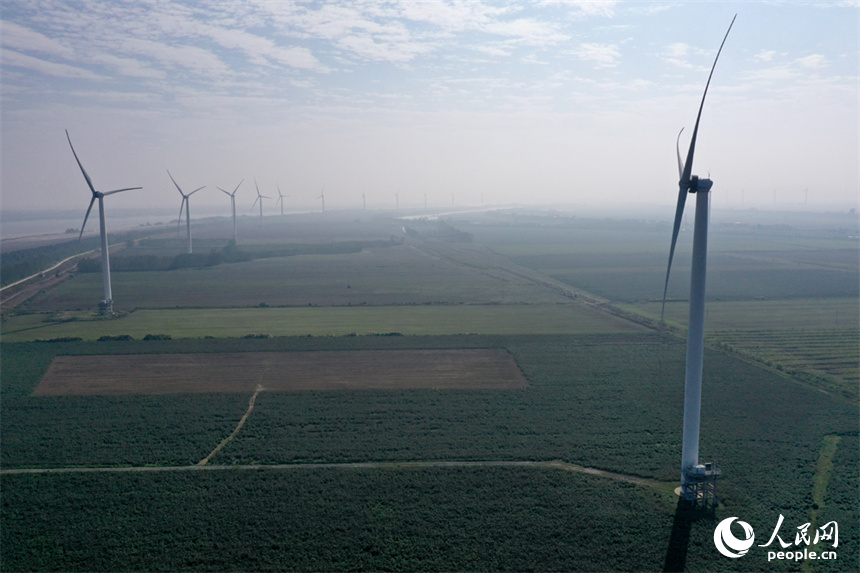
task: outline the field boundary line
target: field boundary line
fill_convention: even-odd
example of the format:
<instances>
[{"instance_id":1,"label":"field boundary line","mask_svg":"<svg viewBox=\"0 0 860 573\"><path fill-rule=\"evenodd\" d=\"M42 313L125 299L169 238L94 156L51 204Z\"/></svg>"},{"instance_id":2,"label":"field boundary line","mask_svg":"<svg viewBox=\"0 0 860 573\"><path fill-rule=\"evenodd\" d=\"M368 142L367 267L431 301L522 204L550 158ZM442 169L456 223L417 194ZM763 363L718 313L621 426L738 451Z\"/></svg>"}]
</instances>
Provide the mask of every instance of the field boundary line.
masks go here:
<instances>
[{"instance_id":1,"label":"field boundary line","mask_svg":"<svg viewBox=\"0 0 860 573\"><path fill-rule=\"evenodd\" d=\"M205 466L213 456L214 456L228 443L237 435L254 409L256 399L260 392L264 390L263 386L261 384L257 384L256 390L249 400L249 404L246 411L231 434L226 438L211 452L204 458L198 462L197 466Z\"/></svg>"},{"instance_id":2,"label":"field boundary line","mask_svg":"<svg viewBox=\"0 0 860 573\"><path fill-rule=\"evenodd\" d=\"M36 468L6 469L0 470L0 475L41 474L56 473L88 473L111 472L118 473L174 471L220 471L233 470L237 471L260 470L339 469L385 469L440 468L499 467L527 467L541 469L551 469L585 474L660 489L676 486L674 482L664 482L657 480L602 470L565 462L560 460L538 461L486 460L480 461L389 461L310 463L213 465L159 466L89 467Z\"/></svg>"}]
</instances>

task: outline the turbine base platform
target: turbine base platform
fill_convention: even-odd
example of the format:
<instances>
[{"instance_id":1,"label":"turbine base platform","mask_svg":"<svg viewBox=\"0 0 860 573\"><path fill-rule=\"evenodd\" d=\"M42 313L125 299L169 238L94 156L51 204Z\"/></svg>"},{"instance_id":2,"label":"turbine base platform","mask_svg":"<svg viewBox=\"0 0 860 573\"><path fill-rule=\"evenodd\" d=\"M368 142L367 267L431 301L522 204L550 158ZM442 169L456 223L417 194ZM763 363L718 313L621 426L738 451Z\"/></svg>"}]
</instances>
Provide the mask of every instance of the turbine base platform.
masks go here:
<instances>
[{"instance_id":1,"label":"turbine base platform","mask_svg":"<svg viewBox=\"0 0 860 573\"><path fill-rule=\"evenodd\" d=\"M694 507L716 507L719 503L717 491L717 478L722 474L715 461L710 463L696 465L685 471L682 486L675 491Z\"/></svg>"},{"instance_id":2,"label":"turbine base platform","mask_svg":"<svg viewBox=\"0 0 860 573\"><path fill-rule=\"evenodd\" d=\"M99 302L99 315L113 315L112 301L107 301L103 300Z\"/></svg>"}]
</instances>

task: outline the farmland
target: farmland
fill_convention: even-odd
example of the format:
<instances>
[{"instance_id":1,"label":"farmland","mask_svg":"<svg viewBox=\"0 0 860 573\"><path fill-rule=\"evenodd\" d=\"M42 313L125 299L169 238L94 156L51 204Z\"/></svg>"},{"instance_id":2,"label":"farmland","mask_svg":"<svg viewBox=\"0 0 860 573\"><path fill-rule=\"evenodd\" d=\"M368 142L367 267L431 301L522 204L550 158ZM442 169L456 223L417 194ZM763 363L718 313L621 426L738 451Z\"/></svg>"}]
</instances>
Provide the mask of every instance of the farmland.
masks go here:
<instances>
[{"instance_id":1,"label":"farmland","mask_svg":"<svg viewBox=\"0 0 860 573\"><path fill-rule=\"evenodd\" d=\"M381 334L395 332L406 335L479 333L488 334L562 334L643 331L639 325L601 313L584 305L562 304L530 305L420 305L329 307L303 307L148 310L137 310L117 320L94 320L90 313L60 312L21 315L7 322L3 340L19 341L73 337L95 340L102 336L129 335L140 340L150 333L167 334L175 338L236 337L257 333L275 336L342 336L352 334Z\"/></svg>"},{"instance_id":2,"label":"farmland","mask_svg":"<svg viewBox=\"0 0 860 573\"><path fill-rule=\"evenodd\" d=\"M399 225L384 219L330 227L309 216L281 234L271 222L239 249L269 255L248 261L166 271L118 271L113 276L119 316L105 321L91 315L99 290L99 273L81 273L31 300L3 321L0 475L3 491L0 566L3 570L379 570L660 570L677 559L678 516L670 486L677 481L683 395L684 303L671 302L666 314L671 330L662 337L644 325L657 318L666 243L665 225L489 213L452 217L449 225L475 238L472 242L441 241L434 223L410 222L418 236L390 238ZM714 227L714 297L709 306L701 456L721 462L723 508L688 526L681 560L687 570L793 570L795 564L766 562L764 551L731 561L717 554L712 539L715 522L734 514L764 533L781 513L792 528L813 519L839 521L839 562L811 569L841 571L858 559L856 396L844 393L857 379L857 299L849 277L857 264L844 254L851 240L825 231L784 234L771 242ZM447 360L461 375L505 361L455 361L452 356L507 357L526 383L494 387L395 384L365 387L329 386L295 376L296 364L341 378L372 370L390 381L426 376ZM541 466L408 466L409 462L553 461L648 479L658 488ZM235 430L261 375L270 376L240 431L210 461L223 469L187 472ZM154 467L158 472L11 474L12 469L117 468ZM123 256L169 256L168 238L128 248ZM739 280L765 289L766 301L731 293ZM63 367L77 372L60 391L46 392ZM804 277L825 268L843 278L820 285ZM386 466L321 468L310 464L367 462ZM215 250L222 222L200 232ZM819 466L823 450L833 459L832 473L823 478ZM303 228L315 252L296 253ZM147 386L160 378L174 386L169 393ZM766 284L776 268L788 273L777 284ZM358 250L322 246L365 241ZM122 393L91 390L97 385L125 388ZM679 261L675 274L681 283L685 268Z\"/></svg>"},{"instance_id":3,"label":"farmland","mask_svg":"<svg viewBox=\"0 0 860 573\"><path fill-rule=\"evenodd\" d=\"M92 359L85 356L61 356L56 358L33 394L39 396L148 394L211 392L248 392L261 385L266 391L312 391L365 389L464 388L525 388L527 382L509 355L501 350L479 349L461 350L367 350L359 351L264 353L221 353L100 356L98 367L94 368Z\"/></svg>"}]
</instances>

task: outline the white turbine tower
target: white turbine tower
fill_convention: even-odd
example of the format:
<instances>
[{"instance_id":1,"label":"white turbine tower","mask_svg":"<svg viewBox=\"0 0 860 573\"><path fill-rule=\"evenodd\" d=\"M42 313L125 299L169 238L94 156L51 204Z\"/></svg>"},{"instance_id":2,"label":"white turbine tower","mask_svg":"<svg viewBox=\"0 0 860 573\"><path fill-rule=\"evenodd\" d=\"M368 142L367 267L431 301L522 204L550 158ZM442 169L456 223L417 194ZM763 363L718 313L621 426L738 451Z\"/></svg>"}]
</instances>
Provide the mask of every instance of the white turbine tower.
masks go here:
<instances>
[{"instance_id":1,"label":"white turbine tower","mask_svg":"<svg viewBox=\"0 0 860 573\"><path fill-rule=\"evenodd\" d=\"M261 194L255 178L255 186L257 193L257 198L251 208L252 211L254 207L259 201L260 208L259 206L260 214L260 226L262 229L263 214L262 203L262 199L267 198L271 198L266 196L261 195Z\"/></svg>"},{"instance_id":2,"label":"white turbine tower","mask_svg":"<svg viewBox=\"0 0 860 573\"><path fill-rule=\"evenodd\" d=\"M366 210L366 201L365 192L362 192L363 210Z\"/></svg>"},{"instance_id":3,"label":"white turbine tower","mask_svg":"<svg viewBox=\"0 0 860 573\"><path fill-rule=\"evenodd\" d=\"M244 178L236 187L232 193L229 192L219 187L216 187L231 198L232 217L233 229L233 239L234 243L237 242L237 225L236 216L235 195L238 189L244 181Z\"/></svg>"},{"instance_id":4,"label":"white turbine tower","mask_svg":"<svg viewBox=\"0 0 860 573\"><path fill-rule=\"evenodd\" d=\"M283 200L284 198L288 198L290 196L284 195L282 194L278 184L276 183L277 188L279 197L276 203L280 203L281 212L281 216L285 215L284 214L283 205Z\"/></svg>"},{"instance_id":5,"label":"white turbine tower","mask_svg":"<svg viewBox=\"0 0 860 573\"><path fill-rule=\"evenodd\" d=\"M705 293L708 225L709 213L709 193L713 183L710 179L701 179L691 173L700 118L710 82L721 51L734 22L734 17L716 55L701 101L686 160L682 165L679 147L680 132L676 144L676 150L680 177L678 198L675 215L661 311L661 324L663 319L670 271L683 214L687 193L696 194L687 345L683 434L681 469L681 494L685 499L694 503L703 498L706 503L709 493L715 495L714 480L718 471L712 464L700 465L698 459L704 343Z\"/></svg>"},{"instance_id":6,"label":"white turbine tower","mask_svg":"<svg viewBox=\"0 0 860 573\"><path fill-rule=\"evenodd\" d=\"M89 215L94 203L98 198L99 208L100 232L102 260L102 270L104 290L104 299L100 304L101 313L112 314L112 296L110 276L109 253L106 230L104 206L103 197L113 194L130 190L142 189L142 187L123 188L104 192L96 191L91 179L85 170L76 153L72 144L67 129L66 131L67 139L74 156L92 194L91 200L82 225L79 237L80 242Z\"/></svg>"},{"instance_id":7,"label":"white turbine tower","mask_svg":"<svg viewBox=\"0 0 860 573\"><path fill-rule=\"evenodd\" d=\"M192 239L190 219L190 204L189 199L191 195L206 187L204 186L200 187L189 193L185 194L170 173L168 169L167 171L169 176L182 197L179 215L178 224L179 226L181 224L181 220L183 208L185 208L187 233L187 240L188 244L187 249L188 254L192 254Z\"/></svg>"},{"instance_id":8,"label":"white turbine tower","mask_svg":"<svg viewBox=\"0 0 860 573\"><path fill-rule=\"evenodd\" d=\"M325 212L325 203L324 190L324 186L321 191L321 195L317 198L321 198L321 212Z\"/></svg>"},{"instance_id":9,"label":"white turbine tower","mask_svg":"<svg viewBox=\"0 0 860 573\"><path fill-rule=\"evenodd\" d=\"M396 210L399 210L399 193L394 193L396 201Z\"/></svg>"}]
</instances>

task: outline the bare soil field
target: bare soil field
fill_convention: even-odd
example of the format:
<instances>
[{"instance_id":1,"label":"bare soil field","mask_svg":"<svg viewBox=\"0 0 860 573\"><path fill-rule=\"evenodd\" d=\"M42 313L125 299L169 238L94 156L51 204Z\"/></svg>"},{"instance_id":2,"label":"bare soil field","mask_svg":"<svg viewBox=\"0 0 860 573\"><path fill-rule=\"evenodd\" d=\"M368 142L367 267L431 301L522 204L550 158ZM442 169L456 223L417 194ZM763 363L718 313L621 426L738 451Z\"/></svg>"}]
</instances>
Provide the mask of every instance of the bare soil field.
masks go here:
<instances>
[{"instance_id":1,"label":"bare soil field","mask_svg":"<svg viewBox=\"0 0 860 573\"><path fill-rule=\"evenodd\" d=\"M152 394L216 392L252 392L261 383L267 391L285 391L428 388L445 389L505 389L526 387L528 383L511 355L503 349L464 349L460 350L397 350L264 352L197 354L57 356L33 393L38 396Z\"/></svg>"}]
</instances>

